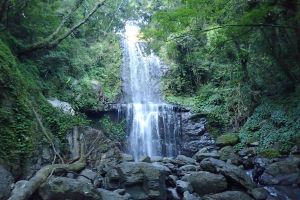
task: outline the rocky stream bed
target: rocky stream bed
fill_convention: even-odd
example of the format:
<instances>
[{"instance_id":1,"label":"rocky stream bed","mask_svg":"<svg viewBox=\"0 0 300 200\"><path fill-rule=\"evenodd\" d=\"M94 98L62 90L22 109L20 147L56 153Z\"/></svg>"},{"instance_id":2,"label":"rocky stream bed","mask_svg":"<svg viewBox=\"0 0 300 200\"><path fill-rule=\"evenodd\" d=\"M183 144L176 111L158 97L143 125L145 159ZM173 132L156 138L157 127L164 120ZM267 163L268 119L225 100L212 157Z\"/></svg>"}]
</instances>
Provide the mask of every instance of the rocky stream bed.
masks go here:
<instances>
[{"instance_id":1,"label":"rocky stream bed","mask_svg":"<svg viewBox=\"0 0 300 200\"><path fill-rule=\"evenodd\" d=\"M144 199L171 200L239 200L237 199L249 200L253 199L260 200L295 200L300 199L300 158L296 155L292 155L288 157L273 159L262 158L256 155L255 147L251 147L244 149L235 154L231 146L210 146L204 147L191 157L180 155L174 158L156 156L152 157L144 157L139 161L134 161L132 155L122 153L117 145L110 141L108 146L99 148L89 158L87 167L79 173L64 171L54 174L48 178L47 182L41 185L31 198L34 200L63 200L67 199L78 200L86 199L91 200L128 200L132 199L140 200ZM20 191L26 184L27 180L20 180L15 183L12 174L2 166L0 168L0 199L7 199L11 193ZM88 127L84 132L88 135L99 134L99 131ZM31 170L33 175L35 170Z\"/></svg>"}]
</instances>

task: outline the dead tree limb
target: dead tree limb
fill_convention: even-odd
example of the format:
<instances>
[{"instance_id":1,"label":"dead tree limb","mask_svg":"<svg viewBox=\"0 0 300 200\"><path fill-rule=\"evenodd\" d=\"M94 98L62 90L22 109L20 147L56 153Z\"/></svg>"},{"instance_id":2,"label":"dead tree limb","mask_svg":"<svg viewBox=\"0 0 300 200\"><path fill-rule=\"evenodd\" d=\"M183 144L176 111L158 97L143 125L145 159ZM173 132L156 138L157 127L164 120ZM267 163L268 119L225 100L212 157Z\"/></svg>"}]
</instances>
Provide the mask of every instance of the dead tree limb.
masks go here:
<instances>
[{"instance_id":1,"label":"dead tree limb","mask_svg":"<svg viewBox=\"0 0 300 200\"><path fill-rule=\"evenodd\" d=\"M80 158L77 162L70 164L58 164L48 165L40 169L24 186L20 191L16 192L14 192L12 196L8 199L11 200L25 200L29 198L40 186L42 184L47 181L47 180L49 176L52 172L57 170L62 169L70 171L79 171L83 169L86 165L86 156Z\"/></svg>"},{"instance_id":2,"label":"dead tree limb","mask_svg":"<svg viewBox=\"0 0 300 200\"><path fill-rule=\"evenodd\" d=\"M51 137L47 132L41 120L41 119L38 114L33 107L33 112L40 127L43 133L46 137L47 139L50 143L52 148L55 155L53 163L54 164L56 157L57 155L63 164L64 162L64 160L63 159L57 150L56 151L55 144L53 142Z\"/></svg>"},{"instance_id":3,"label":"dead tree limb","mask_svg":"<svg viewBox=\"0 0 300 200\"><path fill-rule=\"evenodd\" d=\"M80 159L73 163L69 164L56 164L48 165L40 169L22 188L17 191L13 192L11 198L10 196L9 200L26 200L31 197L31 196L40 186L41 185L46 182L51 175L56 172L67 171L71 171L75 172L80 171L85 168L87 159L91 154L95 148L96 143L92 146L86 151L84 143L82 138L80 145ZM96 140L99 141L99 139Z\"/></svg>"}]
</instances>

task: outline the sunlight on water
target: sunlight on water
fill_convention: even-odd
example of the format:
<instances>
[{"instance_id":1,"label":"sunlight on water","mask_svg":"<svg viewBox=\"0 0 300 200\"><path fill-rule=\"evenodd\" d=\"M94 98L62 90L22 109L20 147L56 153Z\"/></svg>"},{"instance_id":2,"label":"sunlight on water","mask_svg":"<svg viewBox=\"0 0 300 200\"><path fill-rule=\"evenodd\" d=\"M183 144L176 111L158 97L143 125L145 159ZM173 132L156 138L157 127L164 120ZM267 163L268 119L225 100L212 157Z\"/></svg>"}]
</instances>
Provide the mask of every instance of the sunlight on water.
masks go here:
<instances>
[{"instance_id":1,"label":"sunlight on water","mask_svg":"<svg viewBox=\"0 0 300 200\"><path fill-rule=\"evenodd\" d=\"M138 26L128 23L125 26L125 36L128 41L133 42L137 42L139 41L139 37L138 37L140 33L140 28Z\"/></svg>"},{"instance_id":2,"label":"sunlight on water","mask_svg":"<svg viewBox=\"0 0 300 200\"><path fill-rule=\"evenodd\" d=\"M160 79L162 75L162 66L159 58L152 53L148 55L145 52L145 44L139 40L139 27L130 23L127 23L125 28L124 39L124 59L122 76L123 80L124 102L122 105L126 110L126 116L128 127L128 150L134 157L136 161L142 156L155 156L159 155L164 156L174 156L176 153L176 141L175 137L179 129L178 126L175 112L173 110L173 106L165 103L161 100L160 89Z\"/></svg>"}]
</instances>

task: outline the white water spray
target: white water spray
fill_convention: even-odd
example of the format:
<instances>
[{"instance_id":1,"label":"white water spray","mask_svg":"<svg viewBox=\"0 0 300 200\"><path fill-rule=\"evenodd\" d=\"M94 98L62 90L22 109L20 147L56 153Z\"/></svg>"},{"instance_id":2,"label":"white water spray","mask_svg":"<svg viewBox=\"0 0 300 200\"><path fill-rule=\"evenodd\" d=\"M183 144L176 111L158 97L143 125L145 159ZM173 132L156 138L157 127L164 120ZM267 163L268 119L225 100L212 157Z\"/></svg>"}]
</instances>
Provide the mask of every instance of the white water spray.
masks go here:
<instances>
[{"instance_id":1,"label":"white water spray","mask_svg":"<svg viewBox=\"0 0 300 200\"><path fill-rule=\"evenodd\" d=\"M145 51L145 44L139 40L139 27L128 23L125 28L123 49L124 47L124 59L122 75L123 80L124 100L124 104L121 105L122 110L126 110L126 116L128 127L129 136L128 137L128 150L133 155L135 160L137 160L142 156L153 156L157 155L166 156L174 156L176 153L176 135L179 129L179 126L176 114L173 110L173 106L163 102L160 95L160 79L162 75L162 65L158 57L151 53L148 56Z\"/></svg>"}]
</instances>

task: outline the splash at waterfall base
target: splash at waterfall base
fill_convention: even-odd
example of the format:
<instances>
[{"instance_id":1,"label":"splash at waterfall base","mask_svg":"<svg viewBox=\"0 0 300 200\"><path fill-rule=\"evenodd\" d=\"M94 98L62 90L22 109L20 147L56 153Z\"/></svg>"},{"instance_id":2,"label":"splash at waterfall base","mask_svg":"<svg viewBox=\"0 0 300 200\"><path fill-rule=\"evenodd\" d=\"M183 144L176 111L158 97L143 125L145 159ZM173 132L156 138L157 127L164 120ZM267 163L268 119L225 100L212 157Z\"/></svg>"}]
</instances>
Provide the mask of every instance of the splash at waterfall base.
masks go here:
<instances>
[{"instance_id":1,"label":"splash at waterfall base","mask_svg":"<svg viewBox=\"0 0 300 200\"><path fill-rule=\"evenodd\" d=\"M200 148L209 147L214 148L215 142L209 135L207 131L207 120L201 115L193 114L187 110L176 106L166 104L156 105L148 105L152 111L147 117L149 119L145 119L133 112L140 112L135 109L143 109L141 105L123 104L114 105L114 112L116 116L117 114L119 119L126 118L128 124L127 131L129 133L139 135L128 135L124 145L123 151L133 155L134 159L138 161L142 157L146 156L153 157L151 156L174 157L181 154L192 157ZM147 134L151 131L148 127L144 126L147 122L148 120L155 123L155 137L151 138L147 138ZM133 126L138 125L132 123L142 123L141 127L137 127L135 128L142 132L137 132L137 130L130 132ZM152 141L151 143L146 143L145 140ZM132 119L134 114L135 114L136 119ZM134 152L132 149L139 150ZM145 124L143 120L146 120ZM140 147L137 149L134 147ZM136 106L136 108L131 107ZM141 122L137 120L142 120Z\"/></svg>"}]
</instances>

